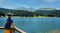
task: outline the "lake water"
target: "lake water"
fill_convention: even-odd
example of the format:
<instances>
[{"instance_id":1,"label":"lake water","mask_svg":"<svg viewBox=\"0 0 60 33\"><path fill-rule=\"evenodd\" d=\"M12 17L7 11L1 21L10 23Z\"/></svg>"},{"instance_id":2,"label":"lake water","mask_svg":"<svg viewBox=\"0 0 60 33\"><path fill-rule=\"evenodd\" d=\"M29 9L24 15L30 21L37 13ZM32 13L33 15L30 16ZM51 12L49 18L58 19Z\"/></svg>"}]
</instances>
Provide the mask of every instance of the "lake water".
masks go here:
<instances>
[{"instance_id":1,"label":"lake water","mask_svg":"<svg viewBox=\"0 0 60 33\"><path fill-rule=\"evenodd\" d=\"M60 18L12 18L13 22L14 20L14 25L16 26L20 29L28 33L44 33L56 30L60 30ZM6 22L6 19L8 18L0 18L0 26L4 26ZM0 33L2 33L2 30L0 30Z\"/></svg>"}]
</instances>

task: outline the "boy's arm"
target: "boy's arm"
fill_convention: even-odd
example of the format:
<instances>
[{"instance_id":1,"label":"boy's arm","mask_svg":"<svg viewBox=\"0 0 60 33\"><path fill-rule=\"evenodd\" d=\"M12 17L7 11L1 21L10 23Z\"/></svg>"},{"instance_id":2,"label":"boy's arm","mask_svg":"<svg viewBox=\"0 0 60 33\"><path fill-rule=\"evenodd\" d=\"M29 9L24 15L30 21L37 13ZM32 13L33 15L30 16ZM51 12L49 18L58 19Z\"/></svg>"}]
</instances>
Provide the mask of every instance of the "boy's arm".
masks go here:
<instances>
[{"instance_id":1,"label":"boy's arm","mask_svg":"<svg viewBox=\"0 0 60 33\"><path fill-rule=\"evenodd\" d=\"M11 28L15 29L15 27L13 23L11 24Z\"/></svg>"}]
</instances>

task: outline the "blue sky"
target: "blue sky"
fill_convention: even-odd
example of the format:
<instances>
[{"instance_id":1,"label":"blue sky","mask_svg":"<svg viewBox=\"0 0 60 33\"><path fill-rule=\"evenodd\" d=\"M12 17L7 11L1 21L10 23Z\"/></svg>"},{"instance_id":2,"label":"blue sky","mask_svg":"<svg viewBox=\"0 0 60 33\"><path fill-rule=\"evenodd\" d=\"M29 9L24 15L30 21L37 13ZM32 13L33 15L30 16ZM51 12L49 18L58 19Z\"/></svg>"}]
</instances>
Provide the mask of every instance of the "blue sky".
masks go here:
<instances>
[{"instance_id":1,"label":"blue sky","mask_svg":"<svg viewBox=\"0 0 60 33\"><path fill-rule=\"evenodd\" d=\"M0 7L5 8L11 9L15 9L23 7L28 8L32 8L36 9L41 8L53 8L60 9L60 0L0 0Z\"/></svg>"}]
</instances>

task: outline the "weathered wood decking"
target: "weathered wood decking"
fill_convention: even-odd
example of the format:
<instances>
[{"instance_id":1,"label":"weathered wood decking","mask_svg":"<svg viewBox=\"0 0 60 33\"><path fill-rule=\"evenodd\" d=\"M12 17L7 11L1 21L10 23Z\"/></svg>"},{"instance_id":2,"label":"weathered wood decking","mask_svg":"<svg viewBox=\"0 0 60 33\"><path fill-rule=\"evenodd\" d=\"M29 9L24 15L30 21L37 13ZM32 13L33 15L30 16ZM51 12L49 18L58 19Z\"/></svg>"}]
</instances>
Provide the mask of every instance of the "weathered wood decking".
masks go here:
<instances>
[{"instance_id":1,"label":"weathered wood decking","mask_svg":"<svg viewBox=\"0 0 60 33\"><path fill-rule=\"evenodd\" d=\"M13 29L20 33L27 33L23 31L15 26L15 29ZM0 29L4 29L4 27L0 27Z\"/></svg>"}]
</instances>

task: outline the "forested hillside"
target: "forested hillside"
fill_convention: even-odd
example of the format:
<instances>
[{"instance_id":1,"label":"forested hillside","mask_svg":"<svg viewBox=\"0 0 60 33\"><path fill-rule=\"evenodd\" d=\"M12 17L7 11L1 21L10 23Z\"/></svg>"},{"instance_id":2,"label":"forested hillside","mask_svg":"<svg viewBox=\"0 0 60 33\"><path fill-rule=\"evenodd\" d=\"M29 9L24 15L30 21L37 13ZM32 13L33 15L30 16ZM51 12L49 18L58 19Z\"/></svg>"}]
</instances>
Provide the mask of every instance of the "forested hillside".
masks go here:
<instances>
[{"instance_id":1,"label":"forested hillside","mask_svg":"<svg viewBox=\"0 0 60 33\"><path fill-rule=\"evenodd\" d=\"M44 9L40 10L42 9L36 10L34 12L26 10L16 10L10 9L0 8L0 16L5 16L10 12L14 14L13 16L18 16L25 17L23 16L28 17L38 16L42 16L53 17L60 17L60 10L55 10L57 9L51 10L53 9L49 10Z\"/></svg>"}]
</instances>

